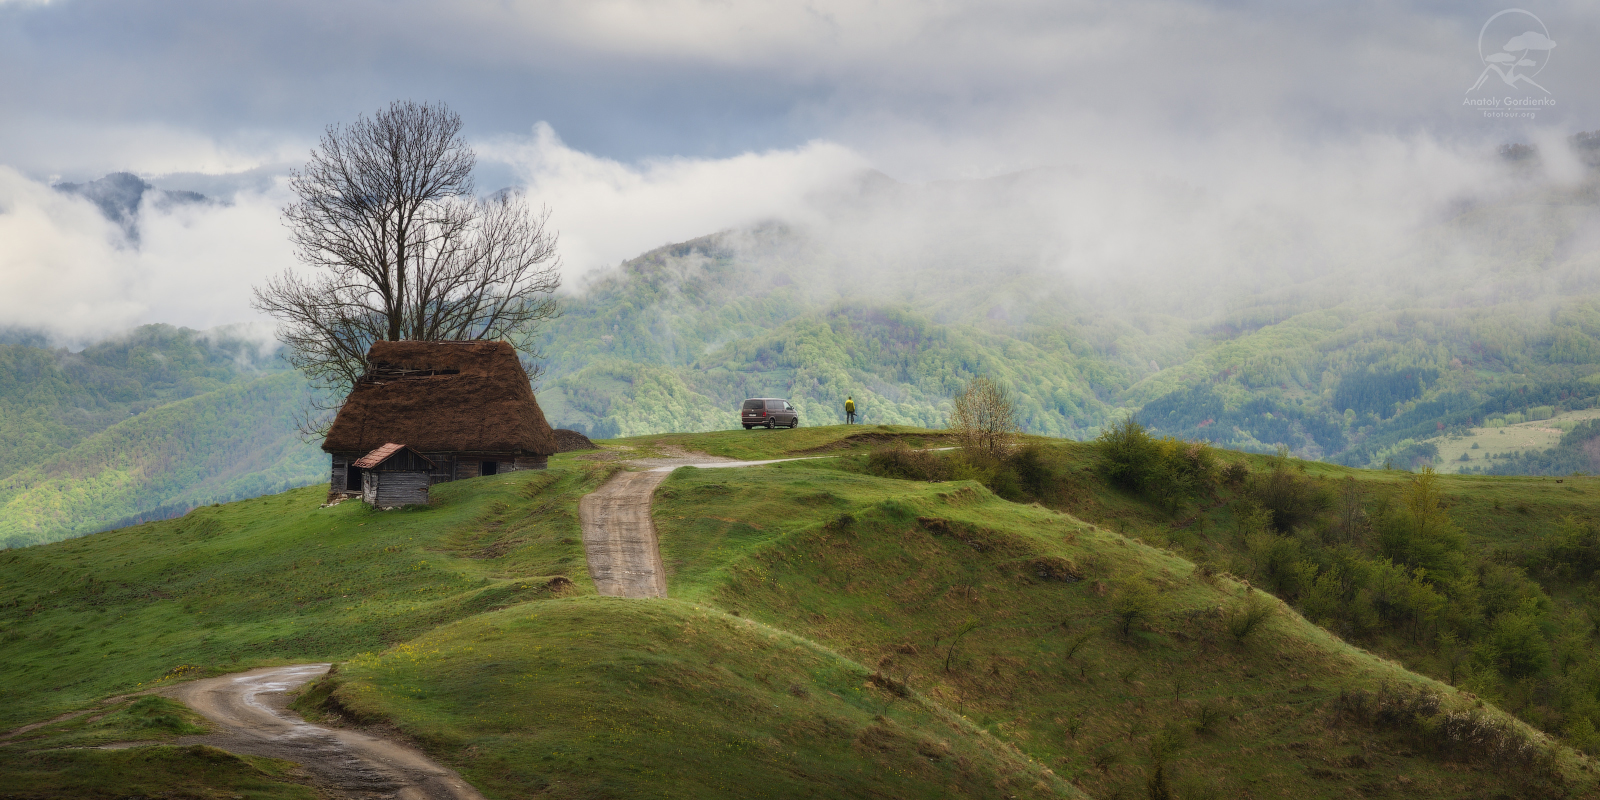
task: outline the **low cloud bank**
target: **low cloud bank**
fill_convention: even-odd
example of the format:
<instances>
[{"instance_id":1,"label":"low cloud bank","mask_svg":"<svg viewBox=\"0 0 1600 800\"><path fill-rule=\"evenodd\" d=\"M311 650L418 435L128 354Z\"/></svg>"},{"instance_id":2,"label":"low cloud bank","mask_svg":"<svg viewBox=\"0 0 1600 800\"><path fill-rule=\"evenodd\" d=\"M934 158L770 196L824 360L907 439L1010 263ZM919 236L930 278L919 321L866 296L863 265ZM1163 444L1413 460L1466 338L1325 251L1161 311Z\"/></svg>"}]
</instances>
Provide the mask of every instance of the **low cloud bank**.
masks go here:
<instances>
[{"instance_id":1,"label":"low cloud bank","mask_svg":"<svg viewBox=\"0 0 1600 800\"><path fill-rule=\"evenodd\" d=\"M572 149L542 123L525 136L501 136L475 143L485 170L506 174L551 210L560 236L568 291L581 291L587 278L651 248L775 220L803 233L814 246L807 285L842 297L918 301L911 285L969 286L991 293L1012 283L1019 299L1054 289L1118 314L1162 313L1197 318L1266 298L1291 296L1328 304L1360 296L1408 298L1458 306L1596 290L1600 221L1576 206L1553 216L1538 197L1583 183L1588 172L1557 131L1539 134L1540 158L1508 163L1487 141L1449 142L1423 135L1377 135L1323 145L1265 135L1193 148L1148 143L1076 147L1056 165L975 180L905 184L875 171L867 155L830 141L727 158L670 158L630 164ZM295 263L279 214L290 197L283 177L266 180L259 171L207 178L213 203L139 205L136 242L89 202L0 166L0 327L39 329L67 342L81 342L141 323L164 322L198 328L262 320L249 306L250 288ZM1560 240L1538 269L1528 269L1525 241Z\"/></svg>"},{"instance_id":2,"label":"low cloud bank","mask_svg":"<svg viewBox=\"0 0 1600 800\"><path fill-rule=\"evenodd\" d=\"M87 199L64 193L0 165L0 325L42 331L66 344L80 344L139 324L161 322L201 329L258 318L249 307L250 286L293 262L291 250L278 222L278 209L285 199L281 184L266 192L240 192L220 203L166 206L146 201L137 213L138 243Z\"/></svg>"}]
</instances>

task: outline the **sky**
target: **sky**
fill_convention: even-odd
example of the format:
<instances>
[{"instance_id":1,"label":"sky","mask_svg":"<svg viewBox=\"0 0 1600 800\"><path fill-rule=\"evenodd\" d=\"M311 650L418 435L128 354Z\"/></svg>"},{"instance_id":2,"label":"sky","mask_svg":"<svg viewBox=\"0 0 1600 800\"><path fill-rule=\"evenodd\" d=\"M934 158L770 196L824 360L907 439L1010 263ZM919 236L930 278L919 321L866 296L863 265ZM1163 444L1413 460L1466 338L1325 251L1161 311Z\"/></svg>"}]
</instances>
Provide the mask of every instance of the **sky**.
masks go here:
<instances>
[{"instance_id":1,"label":"sky","mask_svg":"<svg viewBox=\"0 0 1600 800\"><path fill-rule=\"evenodd\" d=\"M1098 177L1052 210L1115 232L1129 244L1103 258L1082 247L1084 272L1173 256L1172 247L1146 251L1137 242L1162 221L1148 194L1117 192L1118 216L1097 202L1126 176L1193 187L1231 211L1209 221L1208 242L1239 221L1267 215L1389 236L1485 181L1484 155L1505 142L1535 142L1552 154L1565 136L1600 127L1600 5L1580 2L1534 3L1508 14L1500 3L1440 2L930 1L510 0L223 3L177 0L0 0L0 327L30 327L78 340L153 321L200 327L252 320L248 288L295 264L278 213L290 199L284 180L325 130L398 99L444 102L460 114L479 157L478 188L520 187L551 208L569 286L649 248L764 219L817 219L817 198L869 168L911 184L986 178L1041 167L1070 167ZM138 242L51 184L95 178L128 170L162 188L201 191L218 203L142 210ZM1554 47L1516 52L1534 85L1491 76L1485 91L1469 91L1504 45L1531 29ZM1464 101L1530 97L1539 103L1506 119ZM1575 181L1576 164L1553 156L1544 166L1551 181ZM1209 258L1226 261L1226 242Z\"/></svg>"}]
</instances>

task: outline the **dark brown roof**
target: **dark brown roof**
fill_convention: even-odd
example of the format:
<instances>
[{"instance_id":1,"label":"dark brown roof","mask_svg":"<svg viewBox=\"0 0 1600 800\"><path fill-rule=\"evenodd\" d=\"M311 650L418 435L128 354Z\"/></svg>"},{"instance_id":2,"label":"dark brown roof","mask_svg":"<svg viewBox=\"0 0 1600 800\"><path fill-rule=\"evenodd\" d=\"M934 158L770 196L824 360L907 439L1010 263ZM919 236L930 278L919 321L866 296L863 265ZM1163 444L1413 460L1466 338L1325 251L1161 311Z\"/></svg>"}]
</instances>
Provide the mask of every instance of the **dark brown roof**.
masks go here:
<instances>
[{"instance_id":1,"label":"dark brown roof","mask_svg":"<svg viewBox=\"0 0 1600 800\"><path fill-rule=\"evenodd\" d=\"M390 442L402 442L418 452L481 452L550 455L558 451L556 440L539 407L512 345L504 342L436 342L402 341L374 343L368 353L368 375L355 387L336 416L322 447L325 451L367 453Z\"/></svg>"}]
</instances>

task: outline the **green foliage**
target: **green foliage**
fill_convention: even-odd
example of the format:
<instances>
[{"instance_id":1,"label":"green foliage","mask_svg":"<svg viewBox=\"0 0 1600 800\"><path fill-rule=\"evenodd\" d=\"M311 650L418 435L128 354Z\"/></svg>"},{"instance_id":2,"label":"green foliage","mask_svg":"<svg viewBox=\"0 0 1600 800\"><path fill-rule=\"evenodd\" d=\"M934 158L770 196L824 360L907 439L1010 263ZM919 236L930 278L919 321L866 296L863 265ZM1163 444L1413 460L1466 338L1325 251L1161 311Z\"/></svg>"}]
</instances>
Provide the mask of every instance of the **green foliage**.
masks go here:
<instances>
[{"instance_id":1,"label":"green foliage","mask_svg":"<svg viewBox=\"0 0 1600 800\"><path fill-rule=\"evenodd\" d=\"M611 473L562 455L546 473L517 473L440 485L432 508L378 513L350 503L319 509L314 489L199 510L182 519L0 554L0 725L40 720L152 682L288 660L346 660L328 688L343 708L390 723L496 796L630 796L643 787L684 786L686 794L729 794L768 784L802 796L828 786L889 796L1031 795L1104 797L1143 793L1158 763L1173 794L1331 796L1354 780L1391 782L1404 773L1424 796L1490 795L1508 785L1499 772L1463 771L1407 744L1398 728L1350 734L1329 715L1338 694L1420 679L1287 613L1249 633L1249 647L1216 647L1230 633L1218 608L1239 598L1240 582L1110 530L1108 510L1138 532L1147 518L1176 535L1169 512L1094 479L1089 446L1034 444L1051 502L1071 503L1094 523L1038 505L1006 502L978 483L890 480L846 470L888 435L928 446L932 432L830 429L660 437L626 442L637 451L694 440L726 451L846 455L737 470L679 469L660 487L654 509L671 599L654 605L593 596L576 530L576 501ZM1483 565L1479 605L1488 614L1550 612L1521 594L1526 586ZM1585 669L1579 640L1553 648L1551 672L1507 685L1554 679L1567 652L1574 675ZM1153 602L1125 636L1082 636L1120 626L1140 584ZM1194 522L1188 542L1228 547L1228 525ZM1568 754L1559 766L1577 795L1593 785ZM1447 710L1469 709L1473 699L1439 687ZM1383 763L1343 767L1367 748L1386 753ZM1307 562L1321 556L1314 533L1297 541ZM1291 765L1300 760L1348 779L1332 781ZM1474 662L1473 682L1491 669Z\"/></svg>"},{"instance_id":2,"label":"green foliage","mask_svg":"<svg viewBox=\"0 0 1600 800\"><path fill-rule=\"evenodd\" d=\"M1136 576L1130 576L1117 581L1111 595L1111 606L1120 632L1125 637L1131 634L1133 626L1149 621L1156 612L1157 602L1155 593L1143 578Z\"/></svg>"},{"instance_id":3,"label":"green foliage","mask_svg":"<svg viewBox=\"0 0 1600 800\"><path fill-rule=\"evenodd\" d=\"M1270 463L1270 470L1254 476L1247 489L1252 500L1269 515L1272 528L1281 533L1289 533L1308 524L1319 517L1331 506L1332 498L1321 485L1306 478L1293 464L1285 453L1280 452Z\"/></svg>"},{"instance_id":4,"label":"green foliage","mask_svg":"<svg viewBox=\"0 0 1600 800\"><path fill-rule=\"evenodd\" d=\"M1229 634L1240 642L1245 642L1262 624L1271 619L1277 610L1276 605L1257 593L1252 592L1233 605L1225 612L1225 624Z\"/></svg>"},{"instance_id":5,"label":"green foliage","mask_svg":"<svg viewBox=\"0 0 1600 800\"><path fill-rule=\"evenodd\" d=\"M1450 579L1460 575L1464 569L1463 536L1441 505L1439 478L1429 469L1411 479L1402 492L1399 505L1381 516L1377 524L1379 552L1385 557L1443 579Z\"/></svg>"},{"instance_id":6,"label":"green foliage","mask_svg":"<svg viewBox=\"0 0 1600 800\"><path fill-rule=\"evenodd\" d=\"M1211 489L1218 479L1216 458L1205 443L1184 442L1170 437L1159 439L1153 437L1134 419L1130 417L1112 426L1096 439L1097 469L1110 482L1123 488L1150 496L1172 511L1189 499Z\"/></svg>"},{"instance_id":7,"label":"green foliage","mask_svg":"<svg viewBox=\"0 0 1600 800\"><path fill-rule=\"evenodd\" d=\"M304 382L260 354L257 343L156 324L73 353L19 345L0 345L0 547L19 547L180 514L194 507L276 492L326 479L326 458L314 447L298 440L293 416Z\"/></svg>"}]
</instances>

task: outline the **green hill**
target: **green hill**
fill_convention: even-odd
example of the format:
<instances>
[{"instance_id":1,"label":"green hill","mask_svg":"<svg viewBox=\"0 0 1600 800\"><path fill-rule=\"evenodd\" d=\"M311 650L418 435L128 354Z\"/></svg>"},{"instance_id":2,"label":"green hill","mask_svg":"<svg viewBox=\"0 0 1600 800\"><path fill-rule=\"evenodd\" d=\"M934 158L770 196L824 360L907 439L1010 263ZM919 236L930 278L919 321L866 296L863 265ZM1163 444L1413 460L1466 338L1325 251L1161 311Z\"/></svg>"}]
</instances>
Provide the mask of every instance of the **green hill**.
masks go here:
<instances>
[{"instance_id":1,"label":"green hill","mask_svg":"<svg viewBox=\"0 0 1600 800\"><path fill-rule=\"evenodd\" d=\"M1510 415L1591 409L1600 395L1600 295L1592 230L1600 218L1595 175L1573 190L1513 177L1515 189L1452 207L1379 254L1349 243L1336 250L1312 248L1282 230L1239 231L1241 255L1235 262L1165 265L1149 280L1119 283L1114 275L1079 275L1047 263L1058 223L1035 218L1072 175L1037 170L993 179L905 187L881 177L833 204L824 224L753 226L660 247L602 274L565 302L566 315L547 330L548 371L540 397L553 422L601 436L727 429L735 402L752 395L782 395L795 401L809 425L841 422L844 396L853 394L867 423L937 426L948 416L949 397L976 374L993 376L1012 390L1029 433L1084 439L1131 412L1162 433L1265 454L1286 445L1295 455L1361 467L1438 465L1448 439ZM1556 462L1545 458L1504 468L1546 471ZM951 223L945 205L972 215Z\"/></svg>"},{"instance_id":2,"label":"green hill","mask_svg":"<svg viewBox=\"0 0 1600 800\"><path fill-rule=\"evenodd\" d=\"M630 796L645 788L670 794L738 797L765 786L775 795L1196 797L1379 794L1411 796L1586 796L1595 792L1594 763L1474 696L1341 640L1279 600L1246 586L1223 516L1244 516L1245 485L1275 471L1266 458L1239 455L1250 476L1176 509L1104 483L1085 444L1053 442L1017 485L990 472L942 482L877 477L871 452L896 439L933 445L939 432L843 427L638 438L634 453L662 442L739 455L841 455L738 470L677 470L658 491L655 512L669 574L669 601L624 601L593 596L579 537L575 503L611 474L606 461L559 455L548 469L439 485L431 508L377 513L352 502L322 509L316 488L196 510L181 518L0 554L0 728L41 720L131 690L188 676L298 660L338 660L338 671L299 701L307 713L396 727L492 796ZM1593 499L1554 485L1529 493L1527 479L1466 476L1440 479L1484 499L1449 511L1480 549L1530 545L1562 515L1593 513ZM22 771L66 742L106 740L125 728L91 729L77 722L44 727L0 748L0 776ZM1553 605L1583 597L1581 575L1532 573ZM1563 672L1553 652L1549 671L1510 685L1541 696ZM1190 540L1174 525L1199 510L1217 518ZM1373 487L1401 485L1405 474L1348 472ZM1498 518L1492 502L1516 494L1529 506ZM1383 629L1351 635L1370 649L1390 647Z\"/></svg>"},{"instance_id":3,"label":"green hill","mask_svg":"<svg viewBox=\"0 0 1600 800\"><path fill-rule=\"evenodd\" d=\"M18 547L92 532L145 519L167 518L199 506L276 492L322 480L326 469L320 450L299 440L293 420L304 381L261 353L259 345L221 331L209 333L154 324L74 352L20 344L0 344L0 547Z\"/></svg>"}]
</instances>

